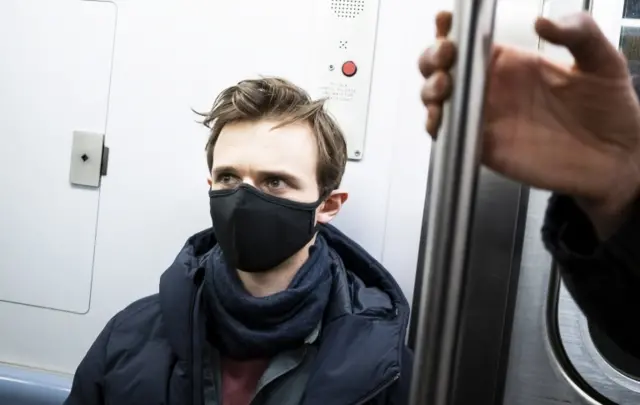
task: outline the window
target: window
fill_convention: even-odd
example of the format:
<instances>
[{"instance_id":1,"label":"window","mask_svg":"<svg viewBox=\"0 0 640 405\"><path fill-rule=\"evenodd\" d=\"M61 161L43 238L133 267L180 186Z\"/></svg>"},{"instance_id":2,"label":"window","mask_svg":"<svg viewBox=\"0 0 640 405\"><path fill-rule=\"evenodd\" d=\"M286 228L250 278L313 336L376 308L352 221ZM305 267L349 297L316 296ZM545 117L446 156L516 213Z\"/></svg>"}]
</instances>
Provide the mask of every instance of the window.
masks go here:
<instances>
[{"instance_id":1,"label":"window","mask_svg":"<svg viewBox=\"0 0 640 405\"><path fill-rule=\"evenodd\" d=\"M624 5L623 18L628 19L635 19L640 18L640 1L638 0L625 0Z\"/></svg>"},{"instance_id":2,"label":"window","mask_svg":"<svg viewBox=\"0 0 640 405\"><path fill-rule=\"evenodd\" d=\"M622 52L627 58L629 61L629 66L630 70L633 75L640 75L640 25L638 26L622 26L620 42L620 48Z\"/></svg>"},{"instance_id":3,"label":"window","mask_svg":"<svg viewBox=\"0 0 640 405\"><path fill-rule=\"evenodd\" d=\"M630 70L633 75L640 75L640 0L625 0L624 5L621 26L619 46L622 52L629 61L629 66Z\"/></svg>"}]
</instances>

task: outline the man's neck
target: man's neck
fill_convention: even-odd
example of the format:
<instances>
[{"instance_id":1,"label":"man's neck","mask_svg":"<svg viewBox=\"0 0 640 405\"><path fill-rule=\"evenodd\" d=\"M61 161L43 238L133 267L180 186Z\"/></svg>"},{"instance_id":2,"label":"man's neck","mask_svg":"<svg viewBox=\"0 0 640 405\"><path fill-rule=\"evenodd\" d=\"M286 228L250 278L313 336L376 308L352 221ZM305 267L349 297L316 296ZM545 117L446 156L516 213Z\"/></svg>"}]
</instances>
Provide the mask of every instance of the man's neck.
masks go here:
<instances>
[{"instance_id":1,"label":"man's neck","mask_svg":"<svg viewBox=\"0 0 640 405\"><path fill-rule=\"evenodd\" d=\"M299 270L309 257L309 249L315 242L315 236L311 241L300 250L284 262L274 268L264 272L253 273L238 271L239 277L247 291L255 297L266 297L277 293L286 290Z\"/></svg>"}]
</instances>

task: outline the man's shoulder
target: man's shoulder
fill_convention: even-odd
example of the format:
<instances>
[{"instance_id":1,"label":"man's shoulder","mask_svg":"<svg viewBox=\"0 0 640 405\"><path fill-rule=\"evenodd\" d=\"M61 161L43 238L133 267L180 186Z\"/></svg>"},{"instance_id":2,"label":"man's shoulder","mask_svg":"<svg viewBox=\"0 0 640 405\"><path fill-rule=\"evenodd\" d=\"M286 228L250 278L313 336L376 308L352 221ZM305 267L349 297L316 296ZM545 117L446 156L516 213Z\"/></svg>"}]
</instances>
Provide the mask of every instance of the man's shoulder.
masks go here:
<instances>
[{"instance_id":1,"label":"man's shoulder","mask_svg":"<svg viewBox=\"0 0 640 405\"><path fill-rule=\"evenodd\" d=\"M116 314L112 319L111 334L125 332L131 332L141 330L149 331L149 326L157 325L161 318L161 311L158 293L154 294L135 301Z\"/></svg>"},{"instance_id":2,"label":"man's shoulder","mask_svg":"<svg viewBox=\"0 0 640 405\"><path fill-rule=\"evenodd\" d=\"M158 296L155 294L135 301L113 316L99 334L93 343L79 366L78 370L100 370L100 374L108 371L108 364L112 364L115 358L126 353L131 359L131 355L142 352L144 347L150 342L155 340L163 334L162 320Z\"/></svg>"},{"instance_id":3,"label":"man's shoulder","mask_svg":"<svg viewBox=\"0 0 640 405\"><path fill-rule=\"evenodd\" d=\"M174 371L171 368L172 350L165 337L166 331L163 322L158 295L152 295L135 301L116 314L108 323L89 350L77 369L68 404L93 404L102 403L133 404L166 402L167 382L167 374Z\"/></svg>"}]
</instances>

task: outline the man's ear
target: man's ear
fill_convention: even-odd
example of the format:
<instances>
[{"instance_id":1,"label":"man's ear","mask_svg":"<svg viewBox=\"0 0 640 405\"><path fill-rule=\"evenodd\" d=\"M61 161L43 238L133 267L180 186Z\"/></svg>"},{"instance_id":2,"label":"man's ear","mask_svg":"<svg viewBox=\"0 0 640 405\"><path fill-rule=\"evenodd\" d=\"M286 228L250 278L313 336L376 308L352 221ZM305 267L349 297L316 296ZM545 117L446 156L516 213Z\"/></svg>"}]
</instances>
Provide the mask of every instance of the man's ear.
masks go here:
<instances>
[{"instance_id":1,"label":"man's ear","mask_svg":"<svg viewBox=\"0 0 640 405\"><path fill-rule=\"evenodd\" d=\"M209 189L211 189L212 185L212 179L213 178L209 177L207 179L208 186L209 184Z\"/></svg>"},{"instance_id":2,"label":"man's ear","mask_svg":"<svg viewBox=\"0 0 640 405\"><path fill-rule=\"evenodd\" d=\"M338 213L348 198L348 192L341 190L334 190L324 202L317 208L316 213L316 222L325 224L331 221Z\"/></svg>"}]
</instances>

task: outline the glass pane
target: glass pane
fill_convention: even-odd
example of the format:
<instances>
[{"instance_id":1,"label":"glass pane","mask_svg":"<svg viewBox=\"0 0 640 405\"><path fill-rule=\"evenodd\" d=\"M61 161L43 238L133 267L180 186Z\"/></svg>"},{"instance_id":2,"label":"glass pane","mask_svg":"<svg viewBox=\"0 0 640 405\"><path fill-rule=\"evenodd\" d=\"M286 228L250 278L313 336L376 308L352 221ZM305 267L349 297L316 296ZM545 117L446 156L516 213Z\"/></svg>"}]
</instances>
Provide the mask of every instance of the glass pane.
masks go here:
<instances>
[{"instance_id":1,"label":"glass pane","mask_svg":"<svg viewBox=\"0 0 640 405\"><path fill-rule=\"evenodd\" d=\"M624 11L623 18L640 18L640 0L625 0Z\"/></svg>"},{"instance_id":2,"label":"glass pane","mask_svg":"<svg viewBox=\"0 0 640 405\"><path fill-rule=\"evenodd\" d=\"M629 61L629 65L632 75L640 75L640 27L622 27L621 33L620 46L622 53L626 56ZM640 4L639 2L635 4Z\"/></svg>"}]
</instances>

